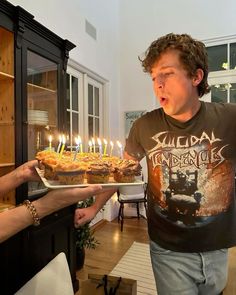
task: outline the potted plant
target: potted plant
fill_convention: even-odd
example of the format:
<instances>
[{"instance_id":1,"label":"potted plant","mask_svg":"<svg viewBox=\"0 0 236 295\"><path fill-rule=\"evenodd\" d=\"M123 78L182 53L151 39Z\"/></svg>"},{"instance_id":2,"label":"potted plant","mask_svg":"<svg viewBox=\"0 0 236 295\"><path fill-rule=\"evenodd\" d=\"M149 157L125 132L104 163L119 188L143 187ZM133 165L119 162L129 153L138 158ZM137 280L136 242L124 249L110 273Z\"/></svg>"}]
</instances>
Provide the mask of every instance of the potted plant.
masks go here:
<instances>
[{"instance_id":1,"label":"potted plant","mask_svg":"<svg viewBox=\"0 0 236 295\"><path fill-rule=\"evenodd\" d=\"M99 242L95 237L94 234L94 230L92 230L89 224L91 223L87 223L82 226L78 227L76 230L76 245L77 265L77 269L81 269L83 267L85 258L85 249L95 249ZM78 202L77 207L78 208L85 208L90 206L94 203L93 197L92 197L82 201Z\"/></svg>"}]
</instances>

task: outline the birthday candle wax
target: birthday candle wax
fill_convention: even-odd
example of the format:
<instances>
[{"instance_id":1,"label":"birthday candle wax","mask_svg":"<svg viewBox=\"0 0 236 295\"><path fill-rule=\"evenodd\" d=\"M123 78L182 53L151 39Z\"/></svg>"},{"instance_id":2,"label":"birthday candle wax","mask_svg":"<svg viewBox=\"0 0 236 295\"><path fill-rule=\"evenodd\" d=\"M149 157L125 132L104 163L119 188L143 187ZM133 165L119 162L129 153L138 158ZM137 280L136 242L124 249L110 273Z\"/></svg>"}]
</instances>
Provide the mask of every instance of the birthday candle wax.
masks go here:
<instances>
[{"instance_id":1,"label":"birthday candle wax","mask_svg":"<svg viewBox=\"0 0 236 295\"><path fill-rule=\"evenodd\" d=\"M49 135L49 149L51 152L52 146L52 135Z\"/></svg>"},{"instance_id":2,"label":"birthday candle wax","mask_svg":"<svg viewBox=\"0 0 236 295\"><path fill-rule=\"evenodd\" d=\"M113 149L114 145L112 141L110 141L110 156L112 156Z\"/></svg>"},{"instance_id":3,"label":"birthday candle wax","mask_svg":"<svg viewBox=\"0 0 236 295\"><path fill-rule=\"evenodd\" d=\"M87 152L92 153L92 141L90 139L88 143L89 149L89 151Z\"/></svg>"},{"instance_id":4,"label":"birthday candle wax","mask_svg":"<svg viewBox=\"0 0 236 295\"><path fill-rule=\"evenodd\" d=\"M92 138L93 149L93 153L95 153L95 140L96 139Z\"/></svg>"},{"instance_id":5,"label":"birthday candle wax","mask_svg":"<svg viewBox=\"0 0 236 295\"><path fill-rule=\"evenodd\" d=\"M106 139L102 140L104 141L104 149L103 154L106 155L107 147L107 140Z\"/></svg>"},{"instance_id":6,"label":"birthday candle wax","mask_svg":"<svg viewBox=\"0 0 236 295\"><path fill-rule=\"evenodd\" d=\"M59 135L59 143L57 149L57 153L61 152L60 151L61 146L62 142L62 137L63 136Z\"/></svg>"},{"instance_id":7,"label":"birthday candle wax","mask_svg":"<svg viewBox=\"0 0 236 295\"><path fill-rule=\"evenodd\" d=\"M122 144L118 141L117 140L117 144L119 148L120 152L120 158L123 159L123 148Z\"/></svg>"},{"instance_id":8,"label":"birthday candle wax","mask_svg":"<svg viewBox=\"0 0 236 295\"><path fill-rule=\"evenodd\" d=\"M66 139L64 135L62 135L62 145L60 153L60 158L61 158L65 147Z\"/></svg>"},{"instance_id":9,"label":"birthday candle wax","mask_svg":"<svg viewBox=\"0 0 236 295\"><path fill-rule=\"evenodd\" d=\"M77 160L76 159L76 156L78 152L80 149L81 139L79 135L76 139L75 137L76 149L74 153L74 156L73 161Z\"/></svg>"},{"instance_id":10,"label":"birthday candle wax","mask_svg":"<svg viewBox=\"0 0 236 295\"><path fill-rule=\"evenodd\" d=\"M100 158L102 158L102 144L100 139L98 137L97 140L99 146L99 150Z\"/></svg>"}]
</instances>

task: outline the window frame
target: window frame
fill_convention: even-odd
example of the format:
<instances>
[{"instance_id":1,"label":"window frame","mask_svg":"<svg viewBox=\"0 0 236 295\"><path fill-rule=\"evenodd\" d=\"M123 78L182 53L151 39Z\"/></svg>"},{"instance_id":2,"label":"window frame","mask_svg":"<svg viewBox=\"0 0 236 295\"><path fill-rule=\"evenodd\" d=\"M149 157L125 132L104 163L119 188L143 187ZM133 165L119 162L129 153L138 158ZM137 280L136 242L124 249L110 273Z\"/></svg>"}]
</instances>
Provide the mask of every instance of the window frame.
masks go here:
<instances>
[{"instance_id":1,"label":"window frame","mask_svg":"<svg viewBox=\"0 0 236 295\"><path fill-rule=\"evenodd\" d=\"M236 69L226 69L219 71L215 71L209 72L208 77L208 83L210 86L218 84L235 83L236 83ZM227 63L231 62L230 61L230 44L232 43L236 43L236 35L233 35L229 36L224 36L222 37L203 40L204 43L206 47L209 47L221 45L227 45ZM206 101L212 101L211 96L211 92L205 95L204 94L203 100ZM227 102L230 102L229 91L228 89L227 94Z\"/></svg>"}]
</instances>

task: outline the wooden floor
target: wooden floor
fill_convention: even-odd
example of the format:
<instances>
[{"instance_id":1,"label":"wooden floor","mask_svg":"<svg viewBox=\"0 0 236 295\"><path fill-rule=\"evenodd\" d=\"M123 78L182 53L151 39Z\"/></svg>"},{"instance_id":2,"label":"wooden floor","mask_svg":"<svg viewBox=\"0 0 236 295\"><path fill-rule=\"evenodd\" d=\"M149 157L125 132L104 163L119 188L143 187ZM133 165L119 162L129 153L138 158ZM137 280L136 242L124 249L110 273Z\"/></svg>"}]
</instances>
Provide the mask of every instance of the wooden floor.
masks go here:
<instances>
[{"instance_id":1,"label":"wooden floor","mask_svg":"<svg viewBox=\"0 0 236 295\"><path fill-rule=\"evenodd\" d=\"M107 222L96 228L95 235L98 240L99 240L100 244L95 250L86 250L86 255L84 268L76 273L79 280L83 280L87 278L88 273L108 274L115 266L132 244L135 241L144 243L148 243L147 227L146 222L147 221L142 218L139 220L135 218L133 219L126 219L123 232L121 233L119 224L117 223L117 219L111 222ZM224 295L236 295L236 246L230 250L229 263L229 277L227 286L224 291ZM78 291L77 295L80 293Z\"/></svg>"}]
</instances>

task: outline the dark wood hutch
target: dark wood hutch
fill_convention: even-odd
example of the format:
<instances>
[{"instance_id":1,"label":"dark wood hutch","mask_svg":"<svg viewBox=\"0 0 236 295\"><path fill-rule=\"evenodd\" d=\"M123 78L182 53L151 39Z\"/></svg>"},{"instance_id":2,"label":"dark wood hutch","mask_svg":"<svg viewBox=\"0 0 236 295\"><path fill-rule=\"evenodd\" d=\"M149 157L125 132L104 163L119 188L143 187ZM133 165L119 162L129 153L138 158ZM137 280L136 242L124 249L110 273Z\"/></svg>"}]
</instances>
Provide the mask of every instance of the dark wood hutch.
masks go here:
<instances>
[{"instance_id":1,"label":"dark wood hutch","mask_svg":"<svg viewBox=\"0 0 236 295\"><path fill-rule=\"evenodd\" d=\"M0 133L0 175L7 173L28 160L33 158L37 151L46 148L49 134L56 135L57 131L63 132L66 112L65 102L66 94L66 70L69 51L76 46L69 41L61 38L36 21L33 16L22 8L11 4L5 0L0 0L0 7ZM77 290L75 262L75 240L73 222L74 207L69 207L49 216L42 221L39 227L31 226L0 245L0 268L1 294L7 295L12 294L17 290L61 251L66 253L75 289ZM23 185L16 190L0 198L0 210L20 204L25 198L34 199L45 193L45 188L38 186L34 183Z\"/></svg>"}]
</instances>

